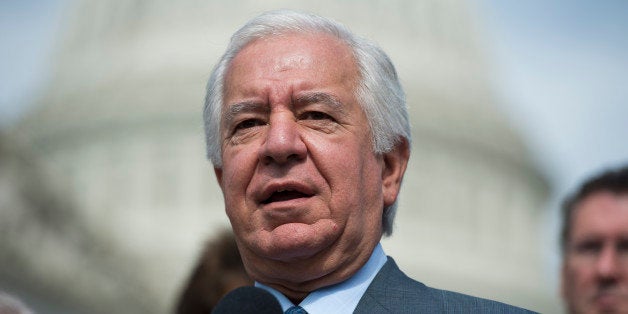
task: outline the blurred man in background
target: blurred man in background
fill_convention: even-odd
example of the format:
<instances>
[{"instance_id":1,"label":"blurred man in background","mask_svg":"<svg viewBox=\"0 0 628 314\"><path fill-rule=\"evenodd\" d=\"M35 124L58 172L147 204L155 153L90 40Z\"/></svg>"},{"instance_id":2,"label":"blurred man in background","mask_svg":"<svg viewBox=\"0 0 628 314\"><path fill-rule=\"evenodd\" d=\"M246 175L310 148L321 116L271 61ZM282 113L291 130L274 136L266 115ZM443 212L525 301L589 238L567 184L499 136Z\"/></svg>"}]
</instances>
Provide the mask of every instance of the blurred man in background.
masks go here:
<instances>
[{"instance_id":1,"label":"blurred man in background","mask_svg":"<svg viewBox=\"0 0 628 314\"><path fill-rule=\"evenodd\" d=\"M569 313L628 313L628 167L606 172L585 182L578 191L563 203L563 226L561 240L563 257L562 272L562 295Z\"/></svg>"}]
</instances>

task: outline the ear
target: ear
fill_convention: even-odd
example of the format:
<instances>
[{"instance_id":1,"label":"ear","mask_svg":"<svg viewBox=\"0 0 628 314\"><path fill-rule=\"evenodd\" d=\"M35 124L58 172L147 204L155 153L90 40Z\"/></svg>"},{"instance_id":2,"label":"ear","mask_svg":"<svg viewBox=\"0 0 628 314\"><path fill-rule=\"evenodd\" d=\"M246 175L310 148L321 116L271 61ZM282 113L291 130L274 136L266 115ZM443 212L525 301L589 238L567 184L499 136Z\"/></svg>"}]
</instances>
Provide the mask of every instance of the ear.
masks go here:
<instances>
[{"instance_id":1,"label":"ear","mask_svg":"<svg viewBox=\"0 0 628 314\"><path fill-rule=\"evenodd\" d=\"M214 171L219 185L221 188L221 190L223 186L222 183L222 177L223 171L222 173L222 168L214 167Z\"/></svg>"},{"instance_id":2,"label":"ear","mask_svg":"<svg viewBox=\"0 0 628 314\"><path fill-rule=\"evenodd\" d=\"M383 154L382 184L384 203L386 207L391 205L396 201L404 174L408 163L410 153L408 139L402 138L398 144L389 152Z\"/></svg>"}]
</instances>

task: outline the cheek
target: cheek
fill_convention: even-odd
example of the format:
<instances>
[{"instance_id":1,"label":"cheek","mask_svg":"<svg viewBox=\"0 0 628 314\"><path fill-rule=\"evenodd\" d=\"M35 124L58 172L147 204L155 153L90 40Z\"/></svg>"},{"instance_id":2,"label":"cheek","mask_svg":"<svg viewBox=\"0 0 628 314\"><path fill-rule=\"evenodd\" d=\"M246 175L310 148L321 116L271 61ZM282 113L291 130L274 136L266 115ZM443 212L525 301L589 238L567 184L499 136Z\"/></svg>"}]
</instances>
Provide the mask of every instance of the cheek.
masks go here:
<instances>
[{"instance_id":1,"label":"cheek","mask_svg":"<svg viewBox=\"0 0 628 314\"><path fill-rule=\"evenodd\" d=\"M569 269L567 273L568 278L567 282L573 291L577 291L588 288L594 280L594 275L592 270L590 266L576 265L572 265Z\"/></svg>"},{"instance_id":2,"label":"cheek","mask_svg":"<svg viewBox=\"0 0 628 314\"><path fill-rule=\"evenodd\" d=\"M352 194L356 194L363 191L358 190L367 179L363 175L370 175L368 172L369 165L363 156L361 152L356 149L341 149L334 153L327 154L324 158L324 162L327 166L325 168L329 178L330 178L330 184L332 188L337 187L342 188L343 192Z\"/></svg>"},{"instance_id":3,"label":"cheek","mask_svg":"<svg viewBox=\"0 0 628 314\"><path fill-rule=\"evenodd\" d=\"M348 149L334 157L327 158L331 161L332 166L337 168L332 170L332 175L335 180L331 180L330 184L333 190L336 201L346 203L350 202L350 206L354 206L360 211L360 215L364 215L363 211L375 211L376 207L381 207L383 200L382 193L381 168L376 158L374 158L370 150L359 147L354 147L354 149Z\"/></svg>"},{"instance_id":4,"label":"cheek","mask_svg":"<svg viewBox=\"0 0 628 314\"><path fill-rule=\"evenodd\" d=\"M223 156L223 192L225 195L233 193L240 193L242 188L249 182L255 168L255 158L256 154L252 153L250 149L249 150L238 147L239 148L231 148L224 151Z\"/></svg>"},{"instance_id":5,"label":"cheek","mask_svg":"<svg viewBox=\"0 0 628 314\"><path fill-rule=\"evenodd\" d=\"M256 165L254 156L256 155L242 149L228 149L223 154L223 165L222 182L221 186L223 194L225 206L225 210L234 227L243 227L246 221L250 221L249 213L247 207L247 190L255 169Z\"/></svg>"},{"instance_id":6,"label":"cheek","mask_svg":"<svg viewBox=\"0 0 628 314\"><path fill-rule=\"evenodd\" d=\"M586 287L581 280L578 272L571 266L565 269L563 273L564 279L563 277L561 291L563 297L566 301L573 302L576 300L582 299L581 297L582 293L581 291Z\"/></svg>"}]
</instances>

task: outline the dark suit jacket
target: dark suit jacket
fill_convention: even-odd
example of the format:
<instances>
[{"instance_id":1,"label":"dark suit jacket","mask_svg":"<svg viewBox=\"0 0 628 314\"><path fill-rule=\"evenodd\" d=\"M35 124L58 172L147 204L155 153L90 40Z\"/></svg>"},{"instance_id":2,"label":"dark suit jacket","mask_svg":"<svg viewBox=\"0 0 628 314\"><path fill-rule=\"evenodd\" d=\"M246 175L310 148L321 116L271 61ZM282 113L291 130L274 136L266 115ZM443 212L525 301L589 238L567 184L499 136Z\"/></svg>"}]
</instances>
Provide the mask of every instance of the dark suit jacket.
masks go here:
<instances>
[{"instance_id":1,"label":"dark suit jacket","mask_svg":"<svg viewBox=\"0 0 628 314\"><path fill-rule=\"evenodd\" d=\"M406 276L398 267L392 258L388 257L387 261L372 282L359 302L354 313L479 313L535 313L526 310L494 301L478 298L458 293L431 288Z\"/></svg>"}]
</instances>

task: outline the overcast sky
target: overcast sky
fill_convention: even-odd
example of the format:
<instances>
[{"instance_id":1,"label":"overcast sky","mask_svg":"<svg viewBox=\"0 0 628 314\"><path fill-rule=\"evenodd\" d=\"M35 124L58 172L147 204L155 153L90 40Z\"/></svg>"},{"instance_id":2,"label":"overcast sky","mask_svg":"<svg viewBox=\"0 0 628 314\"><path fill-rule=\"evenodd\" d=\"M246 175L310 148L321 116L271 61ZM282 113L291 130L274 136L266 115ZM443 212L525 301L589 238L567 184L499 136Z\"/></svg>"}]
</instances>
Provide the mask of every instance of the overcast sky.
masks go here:
<instances>
[{"instance_id":1,"label":"overcast sky","mask_svg":"<svg viewBox=\"0 0 628 314\"><path fill-rule=\"evenodd\" d=\"M32 102L33 98L47 78L51 49L61 16L62 0L0 0L0 128L13 121L24 111L27 104Z\"/></svg>"},{"instance_id":2,"label":"overcast sky","mask_svg":"<svg viewBox=\"0 0 628 314\"><path fill-rule=\"evenodd\" d=\"M505 103L514 120L523 130L529 145L536 154L538 163L545 170L560 195L567 189L571 190L584 177L610 166L628 162L628 85L628 1L617 0L597 1L525 1L481 0L481 10L500 72L500 85L506 99Z\"/></svg>"},{"instance_id":3,"label":"overcast sky","mask_svg":"<svg viewBox=\"0 0 628 314\"><path fill-rule=\"evenodd\" d=\"M628 162L628 83L628 1L616 0L595 1L567 0L546 1L538 0L478 0L481 23L484 28L488 52L497 70L496 79L503 103L513 122L521 131L530 149L534 152L537 164L550 180L555 192L553 199L561 197L585 177L610 166ZM0 127L8 125L28 108L28 104L47 78L50 52L61 16L63 0L2 0L0 6Z\"/></svg>"}]
</instances>

